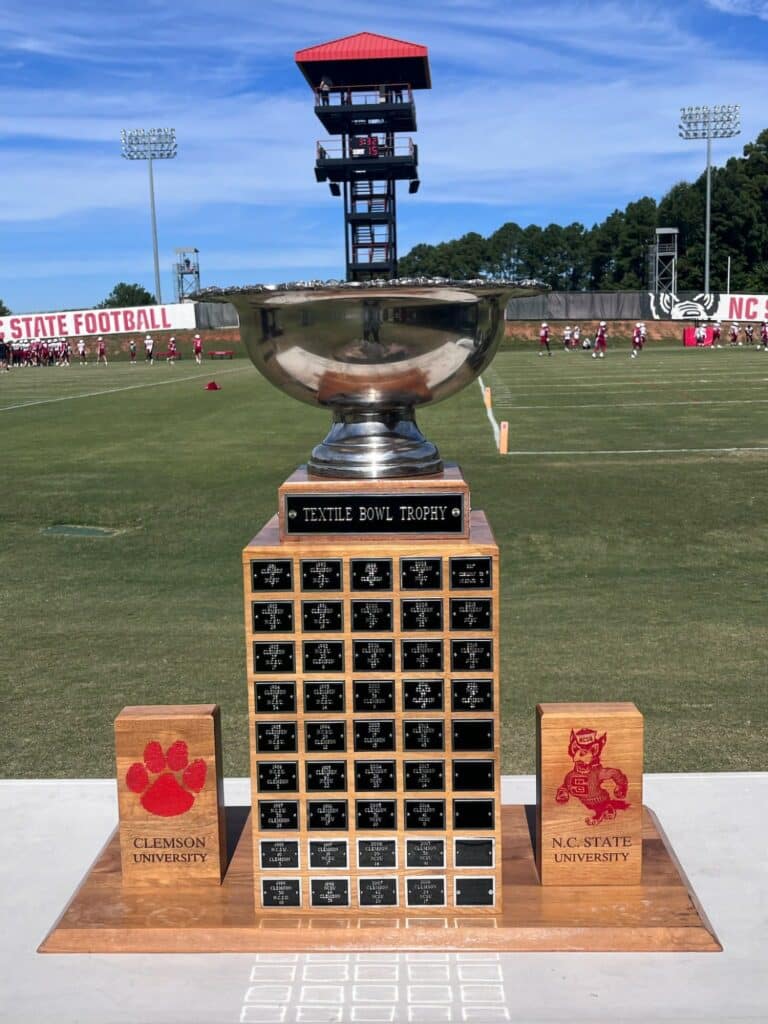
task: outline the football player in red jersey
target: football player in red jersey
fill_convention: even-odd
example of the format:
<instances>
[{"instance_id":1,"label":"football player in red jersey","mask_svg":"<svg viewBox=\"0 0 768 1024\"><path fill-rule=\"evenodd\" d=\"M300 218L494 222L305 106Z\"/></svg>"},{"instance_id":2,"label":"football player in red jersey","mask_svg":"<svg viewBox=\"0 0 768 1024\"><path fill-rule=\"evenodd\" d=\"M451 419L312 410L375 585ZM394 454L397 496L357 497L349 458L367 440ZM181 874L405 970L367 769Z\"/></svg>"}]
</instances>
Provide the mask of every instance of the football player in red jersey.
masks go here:
<instances>
[{"instance_id":1,"label":"football player in red jersey","mask_svg":"<svg viewBox=\"0 0 768 1024\"><path fill-rule=\"evenodd\" d=\"M172 336L169 341L168 344L167 360L169 365L173 366L177 357L178 351L175 336Z\"/></svg>"},{"instance_id":2,"label":"football player in red jersey","mask_svg":"<svg viewBox=\"0 0 768 1024\"><path fill-rule=\"evenodd\" d=\"M193 351L196 364L201 366L202 362L202 342L199 334L195 334L193 341Z\"/></svg>"},{"instance_id":3,"label":"football player in red jersey","mask_svg":"<svg viewBox=\"0 0 768 1024\"><path fill-rule=\"evenodd\" d=\"M99 336L97 343L97 365L103 363L106 367L108 363L106 352L106 345L101 336Z\"/></svg>"},{"instance_id":4,"label":"football player in red jersey","mask_svg":"<svg viewBox=\"0 0 768 1024\"><path fill-rule=\"evenodd\" d=\"M763 349L768 350L768 322L763 321L761 326L760 335L760 345Z\"/></svg>"},{"instance_id":5,"label":"football player in red jersey","mask_svg":"<svg viewBox=\"0 0 768 1024\"><path fill-rule=\"evenodd\" d=\"M642 349L643 340L642 338L641 325L638 321L633 329L631 358L636 358Z\"/></svg>"},{"instance_id":6,"label":"football player in red jersey","mask_svg":"<svg viewBox=\"0 0 768 1024\"><path fill-rule=\"evenodd\" d=\"M605 321L601 321L596 332L595 343L595 350L592 354L594 358L604 358L607 347L607 326Z\"/></svg>"},{"instance_id":7,"label":"football player in red jersey","mask_svg":"<svg viewBox=\"0 0 768 1024\"><path fill-rule=\"evenodd\" d=\"M539 341L540 345L539 356L543 356L544 353L542 349L545 347L549 356L552 355L549 342L549 335L550 333L548 323L542 323L539 336Z\"/></svg>"},{"instance_id":8,"label":"football player in red jersey","mask_svg":"<svg viewBox=\"0 0 768 1024\"><path fill-rule=\"evenodd\" d=\"M712 347L720 347L721 335L722 330L720 321L716 320L713 325L712 330Z\"/></svg>"}]
</instances>

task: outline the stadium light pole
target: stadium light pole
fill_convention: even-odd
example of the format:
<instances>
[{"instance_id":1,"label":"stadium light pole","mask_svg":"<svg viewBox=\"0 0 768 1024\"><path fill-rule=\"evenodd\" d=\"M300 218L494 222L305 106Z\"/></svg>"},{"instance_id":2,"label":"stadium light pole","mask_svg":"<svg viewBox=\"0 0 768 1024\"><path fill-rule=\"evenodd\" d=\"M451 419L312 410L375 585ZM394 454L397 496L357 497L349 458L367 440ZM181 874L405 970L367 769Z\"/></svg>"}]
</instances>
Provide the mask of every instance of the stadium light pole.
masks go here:
<instances>
[{"instance_id":1,"label":"stadium light pole","mask_svg":"<svg viewBox=\"0 0 768 1024\"><path fill-rule=\"evenodd\" d=\"M171 159L176 157L177 153L176 133L174 128L159 128L155 129L121 130L121 141L122 157L131 160L146 160L148 164L151 222L153 246L155 285L157 303L162 304L154 190L153 160L158 159Z\"/></svg>"},{"instance_id":2,"label":"stadium light pole","mask_svg":"<svg viewBox=\"0 0 768 1024\"><path fill-rule=\"evenodd\" d=\"M734 137L740 133L740 104L728 104L711 106L691 106L681 108L679 131L680 138L686 140L706 140L706 194L704 292L709 295L710 269L710 229L711 207L711 140Z\"/></svg>"}]
</instances>

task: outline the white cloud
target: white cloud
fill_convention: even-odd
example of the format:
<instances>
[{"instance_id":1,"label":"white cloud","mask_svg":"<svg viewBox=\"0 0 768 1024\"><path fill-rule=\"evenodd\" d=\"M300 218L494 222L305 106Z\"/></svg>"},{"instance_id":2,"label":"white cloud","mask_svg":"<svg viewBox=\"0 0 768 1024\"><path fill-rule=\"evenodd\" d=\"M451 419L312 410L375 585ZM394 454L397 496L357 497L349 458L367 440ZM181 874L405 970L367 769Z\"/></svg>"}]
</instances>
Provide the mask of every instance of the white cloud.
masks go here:
<instances>
[{"instance_id":1,"label":"white cloud","mask_svg":"<svg viewBox=\"0 0 768 1024\"><path fill-rule=\"evenodd\" d=\"M762 20L768 21L768 2L765 0L705 0L708 6L720 12L736 16L741 16L756 17Z\"/></svg>"}]
</instances>

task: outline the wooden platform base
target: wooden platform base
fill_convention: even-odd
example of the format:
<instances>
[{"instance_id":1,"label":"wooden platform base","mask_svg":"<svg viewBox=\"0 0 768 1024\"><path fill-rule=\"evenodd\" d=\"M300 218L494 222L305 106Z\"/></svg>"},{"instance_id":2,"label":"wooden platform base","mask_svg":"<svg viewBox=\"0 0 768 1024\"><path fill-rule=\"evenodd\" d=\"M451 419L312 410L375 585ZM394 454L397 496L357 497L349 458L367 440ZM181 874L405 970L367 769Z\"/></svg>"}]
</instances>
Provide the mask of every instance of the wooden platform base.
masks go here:
<instances>
[{"instance_id":1,"label":"wooden platform base","mask_svg":"<svg viewBox=\"0 0 768 1024\"><path fill-rule=\"evenodd\" d=\"M543 887L538 884L529 824L533 819L533 808L513 804L503 808L504 858L504 912L496 916L418 916L409 910L384 916L373 913L258 913L254 910L249 808L229 808L227 825L234 849L223 886L207 886L185 891L174 888L128 893L121 886L119 841L114 833L42 945L39 952L116 953L410 951L639 951L714 952L722 949L651 810L644 808L644 853L642 885L622 887Z\"/></svg>"}]
</instances>

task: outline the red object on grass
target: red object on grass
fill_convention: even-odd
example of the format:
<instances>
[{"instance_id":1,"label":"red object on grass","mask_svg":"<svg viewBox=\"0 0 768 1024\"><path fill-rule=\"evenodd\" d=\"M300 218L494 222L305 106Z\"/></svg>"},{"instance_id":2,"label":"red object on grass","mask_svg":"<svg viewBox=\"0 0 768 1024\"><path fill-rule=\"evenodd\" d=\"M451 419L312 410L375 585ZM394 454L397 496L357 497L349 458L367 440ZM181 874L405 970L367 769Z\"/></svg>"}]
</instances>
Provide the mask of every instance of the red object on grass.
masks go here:
<instances>
[{"instance_id":1,"label":"red object on grass","mask_svg":"<svg viewBox=\"0 0 768 1024\"><path fill-rule=\"evenodd\" d=\"M216 391L221 390L221 386L215 381L210 381L205 385L205 390L210 391Z\"/></svg>"}]
</instances>

